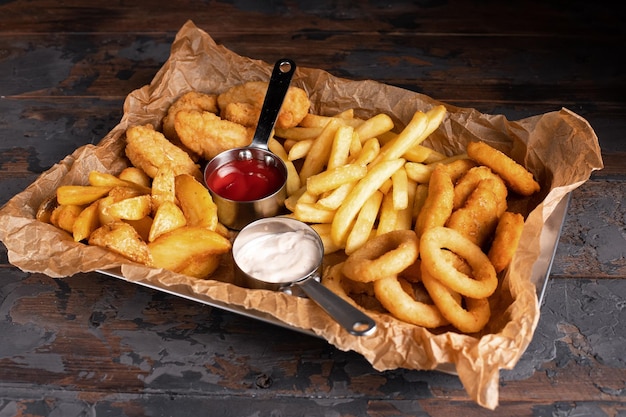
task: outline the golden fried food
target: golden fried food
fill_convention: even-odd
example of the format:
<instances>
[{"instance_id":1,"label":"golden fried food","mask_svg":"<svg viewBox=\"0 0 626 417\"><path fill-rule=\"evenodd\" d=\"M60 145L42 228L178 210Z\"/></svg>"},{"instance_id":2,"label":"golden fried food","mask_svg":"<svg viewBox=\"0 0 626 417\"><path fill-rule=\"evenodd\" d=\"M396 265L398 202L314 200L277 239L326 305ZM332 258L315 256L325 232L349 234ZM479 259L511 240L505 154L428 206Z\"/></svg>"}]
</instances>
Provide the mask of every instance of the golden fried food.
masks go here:
<instances>
[{"instance_id":1,"label":"golden fried food","mask_svg":"<svg viewBox=\"0 0 626 417\"><path fill-rule=\"evenodd\" d=\"M89 244L106 248L131 260L148 266L152 265L152 258L148 246L134 227L127 223L122 221L114 221L98 228L92 232L88 239Z\"/></svg>"},{"instance_id":2,"label":"golden fried food","mask_svg":"<svg viewBox=\"0 0 626 417\"><path fill-rule=\"evenodd\" d=\"M494 192L498 182L492 178L487 178L479 181L476 187L471 192L464 203L463 206L453 211L445 225L450 228L456 230L466 237L478 246L483 247L495 230L499 217L499 200Z\"/></svg>"},{"instance_id":3,"label":"golden fried food","mask_svg":"<svg viewBox=\"0 0 626 417\"><path fill-rule=\"evenodd\" d=\"M255 128L258 121L268 87L269 83L261 81L251 81L232 87L218 96L218 105L221 117L225 119L245 126ZM311 104L307 94L303 89L294 86L290 86L286 94L275 124L275 128L286 129L297 126L309 112Z\"/></svg>"},{"instance_id":4,"label":"golden fried food","mask_svg":"<svg viewBox=\"0 0 626 417\"><path fill-rule=\"evenodd\" d=\"M370 282L397 275L413 264L418 256L419 242L414 230L396 230L372 238L348 257L345 262L342 271L350 280L361 282Z\"/></svg>"},{"instance_id":5,"label":"golden fried food","mask_svg":"<svg viewBox=\"0 0 626 417\"><path fill-rule=\"evenodd\" d=\"M141 169L152 178L157 174L159 167L168 164L172 167L176 174L187 173L202 181L202 174L199 167L186 152L170 142L162 133L157 131L150 125L144 125L142 126L132 126L127 129L126 134L126 145L125 152L132 165Z\"/></svg>"},{"instance_id":6,"label":"golden fried food","mask_svg":"<svg viewBox=\"0 0 626 417\"><path fill-rule=\"evenodd\" d=\"M422 279L425 271L449 288L465 296L478 299L488 297L493 294L498 284L498 280L493 266L481 249L460 233L447 227L435 227L425 231L420 240L420 251L422 270ZM456 269L454 263L441 253L445 250L450 250L464 259L472 267L472 277Z\"/></svg>"},{"instance_id":7,"label":"golden fried food","mask_svg":"<svg viewBox=\"0 0 626 417\"><path fill-rule=\"evenodd\" d=\"M488 178L493 180L491 191L493 192L498 208L498 218L507 208L507 201L508 191L506 185L500 176L495 174L491 169L485 166L475 166L467 171L455 184L453 209L457 209L463 206L469 196L475 189L480 181Z\"/></svg>"},{"instance_id":8,"label":"golden fried food","mask_svg":"<svg viewBox=\"0 0 626 417\"><path fill-rule=\"evenodd\" d=\"M421 236L424 232L430 228L444 225L452 213L454 196L454 187L449 173L444 164L438 164L435 168L431 175L428 188L428 194L416 221L415 230L418 236Z\"/></svg>"},{"instance_id":9,"label":"golden fried food","mask_svg":"<svg viewBox=\"0 0 626 417\"><path fill-rule=\"evenodd\" d=\"M178 135L175 128L175 117L178 112L182 110L195 111L205 111L218 114L219 110L217 104L217 95L200 93L196 91L191 91L184 94L180 97L169 107L166 115L163 120L162 129L163 133L169 140L174 141L178 140Z\"/></svg>"},{"instance_id":10,"label":"golden fried food","mask_svg":"<svg viewBox=\"0 0 626 417\"><path fill-rule=\"evenodd\" d=\"M193 152L207 160L211 159L223 151L230 149L250 145L254 131L234 122L220 118L219 116L213 113L204 111L203 112L195 111L181 110L176 114L175 121L175 127L181 142Z\"/></svg>"},{"instance_id":11,"label":"golden fried food","mask_svg":"<svg viewBox=\"0 0 626 417\"><path fill-rule=\"evenodd\" d=\"M523 229L524 223L524 219L522 215L518 213L509 212L505 212L501 217L496 228L494 238L488 253L488 256L496 271L498 273L505 269L510 262L517 248Z\"/></svg>"},{"instance_id":12,"label":"golden fried food","mask_svg":"<svg viewBox=\"0 0 626 417\"><path fill-rule=\"evenodd\" d=\"M470 142L467 146L467 153L470 158L481 164L489 167L496 173L501 176L507 185L515 192L523 196L529 196L540 190L540 186L531 173L523 166L514 161L511 157L483 142Z\"/></svg>"}]
</instances>

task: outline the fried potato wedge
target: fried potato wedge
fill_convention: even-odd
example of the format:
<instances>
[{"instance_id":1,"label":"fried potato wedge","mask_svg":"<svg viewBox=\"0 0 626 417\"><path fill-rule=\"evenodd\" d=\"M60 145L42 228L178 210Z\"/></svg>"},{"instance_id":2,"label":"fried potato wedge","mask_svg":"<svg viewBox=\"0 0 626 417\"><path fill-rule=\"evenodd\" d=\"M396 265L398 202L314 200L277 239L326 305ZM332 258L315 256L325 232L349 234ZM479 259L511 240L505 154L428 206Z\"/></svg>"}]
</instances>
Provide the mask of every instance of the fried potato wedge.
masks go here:
<instances>
[{"instance_id":1,"label":"fried potato wedge","mask_svg":"<svg viewBox=\"0 0 626 417\"><path fill-rule=\"evenodd\" d=\"M50 223L50 218L53 211L59 204L57 200L56 194L51 196L42 201L38 208L36 215L36 220L46 223Z\"/></svg>"},{"instance_id":2,"label":"fried potato wedge","mask_svg":"<svg viewBox=\"0 0 626 417\"><path fill-rule=\"evenodd\" d=\"M108 173L92 170L89 174L89 181L90 185L95 186L118 187L134 187L140 190L142 193L146 194L150 193L150 188L133 182L124 180L119 178L114 175Z\"/></svg>"},{"instance_id":3,"label":"fried potato wedge","mask_svg":"<svg viewBox=\"0 0 626 417\"><path fill-rule=\"evenodd\" d=\"M92 232L100 226L98 211L98 200L89 205L88 207L84 208L76 218L73 224L72 231L73 237L76 242L82 241L88 239Z\"/></svg>"},{"instance_id":4,"label":"fried potato wedge","mask_svg":"<svg viewBox=\"0 0 626 417\"><path fill-rule=\"evenodd\" d=\"M153 218L149 216L146 216L138 220L122 220L126 223L130 224L138 233L145 242L148 242L149 235L151 227L153 222Z\"/></svg>"},{"instance_id":5,"label":"fried potato wedge","mask_svg":"<svg viewBox=\"0 0 626 417\"><path fill-rule=\"evenodd\" d=\"M65 185L57 188L57 193L56 195L58 204L63 205L87 205L107 195L113 187L111 186L72 185Z\"/></svg>"},{"instance_id":6,"label":"fried potato wedge","mask_svg":"<svg viewBox=\"0 0 626 417\"><path fill-rule=\"evenodd\" d=\"M128 198L114 202L106 208L106 214L107 214L118 219L129 220L138 220L143 218L150 214L152 209L150 195L142 195Z\"/></svg>"},{"instance_id":7,"label":"fried potato wedge","mask_svg":"<svg viewBox=\"0 0 626 417\"><path fill-rule=\"evenodd\" d=\"M187 225L187 221L182 210L174 203L169 201L167 201L162 203L156 211L148 236L148 241L151 242L161 235L183 226Z\"/></svg>"},{"instance_id":8,"label":"fried potato wedge","mask_svg":"<svg viewBox=\"0 0 626 417\"><path fill-rule=\"evenodd\" d=\"M222 255L209 254L209 255L190 258L186 266L179 271L179 273L197 278L205 278L211 275L219 266L221 261Z\"/></svg>"},{"instance_id":9,"label":"fried potato wedge","mask_svg":"<svg viewBox=\"0 0 626 417\"><path fill-rule=\"evenodd\" d=\"M118 176L119 179L139 185L143 187L151 187L151 180L149 176L145 172L139 168L131 166L122 170Z\"/></svg>"},{"instance_id":10,"label":"fried potato wedge","mask_svg":"<svg viewBox=\"0 0 626 417\"><path fill-rule=\"evenodd\" d=\"M79 215L83 209L83 207L78 205L68 204L61 204L52 211L50 219L51 223L56 226L68 232L72 233L74 223L76 219Z\"/></svg>"},{"instance_id":11,"label":"fried potato wedge","mask_svg":"<svg viewBox=\"0 0 626 417\"><path fill-rule=\"evenodd\" d=\"M151 188L151 192L154 208L156 210L163 203L167 201L174 203L176 202L175 187L175 179L176 175L172 167L166 164L160 167L159 168L152 182Z\"/></svg>"},{"instance_id":12,"label":"fried potato wedge","mask_svg":"<svg viewBox=\"0 0 626 417\"><path fill-rule=\"evenodd\" d=\"M150 251L153 262L153 266L181 273L187 268L192 269L188 266L193 262L198 262L202 259L206 259L206 262L212 262L209 257L221 255L228 252L231 248L231 241L216 232L210 230L205 227L195 226L183 226L160 236L153 241L148 243L148 247ZM196 266L194 270L203 268Z\"/></svg>"},{"instance_id":13,"label":"fried potato wedge","mask_svg":"<svg viewBox=\"0 0 626 417\"><path fill-rule=\"evenodd\" d=\"M189 226L201 226L212 230L216 229L218 220L217 215L217 207L212 198L207 188L190 175L186 174L176 175L175 182L175 194Z\"/></svg>"},{"instance_id":14,"label":"fried potato wedge","mask_svg":"<svg viewBox=\"0 0 626 417\"><path fill-rule=\"evenodd\" d=\"M100 227L91 233L88 242L91 245L96 245L110 250L131 260L148 266L152 265L151 252L135 228L129 224L121 221L116 221Z\"/></svg>"}]
</instances>

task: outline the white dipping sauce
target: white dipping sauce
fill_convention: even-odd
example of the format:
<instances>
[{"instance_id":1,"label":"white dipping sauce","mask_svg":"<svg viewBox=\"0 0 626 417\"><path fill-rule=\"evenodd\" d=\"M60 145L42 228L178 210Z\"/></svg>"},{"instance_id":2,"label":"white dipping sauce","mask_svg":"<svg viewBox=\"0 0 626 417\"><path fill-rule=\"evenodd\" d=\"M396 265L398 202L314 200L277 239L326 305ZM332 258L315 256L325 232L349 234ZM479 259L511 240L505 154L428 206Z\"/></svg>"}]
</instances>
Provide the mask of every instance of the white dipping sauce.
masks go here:
<instances>
[{"instance_id":1,"label":"white dipping sauce","mask_svg":"<svg viewBox=\"0 0 626 417\"><path fill-rule=\"evenodd\" d=\"M268 283L284 283L296 281L308 275L316 269L320 262L320 250L314 237L302 230L273 233L255 233L247 237L247 241L240 247L235 256L237 264L241 270L250 276Z\"/></svg>"}]
</instances>

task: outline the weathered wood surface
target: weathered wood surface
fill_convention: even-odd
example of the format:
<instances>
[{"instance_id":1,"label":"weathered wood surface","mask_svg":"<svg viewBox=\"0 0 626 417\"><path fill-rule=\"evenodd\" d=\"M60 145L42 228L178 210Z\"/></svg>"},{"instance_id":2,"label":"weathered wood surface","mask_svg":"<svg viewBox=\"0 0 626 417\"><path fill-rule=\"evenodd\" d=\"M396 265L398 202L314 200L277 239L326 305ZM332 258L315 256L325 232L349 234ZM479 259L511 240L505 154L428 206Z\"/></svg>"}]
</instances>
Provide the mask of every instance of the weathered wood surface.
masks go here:
<instances>
[{"instance_id":1,"label":"weathered wood surface","mask_svg":"<svg viewBox=\"0 0 626 417\"><path fill-rule=\"evenodd\" d=\"M1 2L0 6L0 205L29 185L38 175L81 145L98 142L120 119L124 97L131 91L149 83L168 56L173 36L188 18L219 42L239 54L271 62L281 55L349 79L372 79L420 92L452 104L518 119L566 107L588 119L599 138L606 167L574 191L553 265L540 322L531 345L516 368L501 375L499 408L493 414L470 402L457 377L440 373L399 370L378 373L358 354L338 351L325 341L93 273L60 279L22 272L8 264L5 250L1 251L0 274L0 415L237 415L469 416L488 415L535 416L617 416L626 414L626 231L626 163L626 76L620 63L626 32L619 10L596 2L395 2L147 2L53 2L37 0Z\"/></svg>"}]
</instances>

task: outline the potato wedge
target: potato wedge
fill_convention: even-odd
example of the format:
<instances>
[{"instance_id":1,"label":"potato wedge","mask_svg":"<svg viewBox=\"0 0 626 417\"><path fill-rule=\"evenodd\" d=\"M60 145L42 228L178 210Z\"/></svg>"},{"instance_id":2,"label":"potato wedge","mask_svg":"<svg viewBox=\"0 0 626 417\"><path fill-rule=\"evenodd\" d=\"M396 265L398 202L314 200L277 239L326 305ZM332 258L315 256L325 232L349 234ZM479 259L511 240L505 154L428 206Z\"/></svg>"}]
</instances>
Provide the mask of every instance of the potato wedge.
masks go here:
<instances>
[{"instance_id":1,"label":"potato wedge","mask_svg":"<svg viewBox=\"0 0 626 417\"><path fill-rule=\"evenodd\" d=\"M116 221L100 227L91 233L88 242L91 245L95 245L106 248L131 260L148 266L152 265L151 253L148 247L134 227L127 223L119 221Z\"/></svg>"},{"instance_id":2,"label":"potato wedge","mask_svg":"<svg viewBox=\"0 0 626 417\"><path fill-rule=\"evenodd\" d=\"M115 198L112 196L107 196L102 198L97 201L98 205L98 210L99 221L101 225L104 225L116 221L121 220L113 216L108 212L108 208L111 204L115 203Z\"/></svg>"},{"instance_id":3,"label":"potato wedge","mask_svg":"<svg viewBox=\"0 0 626 417\"><path fill-rule=\"evenodd\" d=\"M93 170L89 174L89 183L93 186L106 186L110 187L123 186L130 186L135 187L139 189L145 194L150 193L150 187L143 186L132 182L121 179L111 174Z\"/></svg>"},{"instance_id":4,"label":"potato wedge","mask_svg":"<svg viewBox=\"0 0 626 417\"><path fill-rule=\"evenodd\" d=\"M153 262L153 266L176 272L181 272L192 262L197 262L198 259L206 259L210 263L209 255L217 256L226 253L230 250L231 246L230 240L213 231L201 226L184 226L160 236L153 241L148 243L148 247L150 251Z\"/></svg>"},{"instance_id":5,"label":"potato wedge","mask_svg":"<svg viewBox=\"0 0 626 417\"><path fill-rule=\"evenodd\" d=\"M91 204L80 212L73 224L72 232L74 240L77 242L88 239L92 232L98 228L100 224L98 213L98 201Z\"/></svg>"},{"instance_id":6,"label":"potato wedge","mask_svg":"<svg viewBox=\"0 0 626 417\"><path fill-rule=\"evenodd\" d=\"M148 242L149 233L152 226L153 220L151 216L145 216L144 218L137 220L123 220L124 222L129 224L134 227L144 241Z\"/></svg>"},{"instance_id":7,"label":"potato wedge","mask_svg":"<svg viewBox=\"0 0 626 417\"><path fill-rule=\"evenodd\" d=\"M175 192L175 173L172 167L168 165L164 165L159 168L152 182L151 191L153 202L153 207L155 211L161 204L167 201L174 203L177 203Z\"/></svg>"},{"instance_id":8,"label":"potato wedge","mask_svg":"<svg viewBox=\"0 0 626 417\"><path fill-rule=\"evenodd\" d=\"M148 241L151 242L155 240L158 236L178 228L186 225L187 221L181 209L175 204L169 201L164 201L156 211L148 236Z\"/></svg>"},{"instance_id":9,"label":"potato wedge","mask_svg":"<svg viewBox=\"0 0 626 417\"><path fill-rule=\"evenodd\" d=\"M211 254L204 256L200 256L189 259L189 263L179 271L179 273L201 279L210 276L219 266L221 261L222 255L216 255Z\"/></svg>"},{"instance_id":10,"label":"potato wedge","mask_svg":"<svg viewBox=\"0 0 626 417\"><path fill-rule=\"evenodd\" d=\"M74 223L79 215L83 209L83 207L78 205L66 204L61 204L52 211L50 219L51 223L56 226L72 234Z\"/></svg>"},{"instance_id":11,"label":"potato wedge","mask_svg":"<svg viewBox=\"0 0 626 417\"><path fill-rule=\"evenodd\" d=\"M217 215L217 207L212 198L207 188L192 176L188 174L181 174L176 176L175 181L175 194L181 208L187 220L188 226L201 226L212 230L216 229L218 220Z\"/></svg>"},{"instance_id":12,"label":"potato wedge","mask_svg":"<svg viewBox=\"0 0 626 417\"><path fill-rule=\"evenodd\" d=\"M107 195L113 186L67 185L57 187L57 202L61 205L87 205Z\"/></svg>"},{"instance_id":13,"label":"potato wedge","mask_svg":"<svg viewBox=\"0 0 626 417\"><path fill-rule=\"evenodd\" d=\"M152 204L150 195L146 194L117 201L109 205L106 209L106 214L107 214L118 219L129 220L139 220L147 216L151 213L152 208L151 204Z\"/></svg>"},{"instance_id":14,"label":"potato wedge","mask_svg":"<svg viewBox=\"0 0 626 417\"><path fill-rule=\"evenodd\" d=\"M149 188L151 185L151 180L149 176L145 172L139 168L132 166L130 166L121 171L117 178Z\"/></svg>"}]
</instances>

